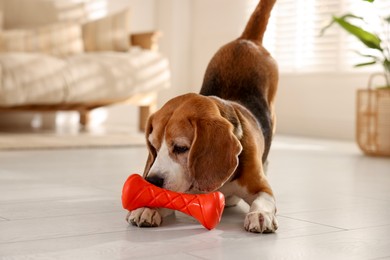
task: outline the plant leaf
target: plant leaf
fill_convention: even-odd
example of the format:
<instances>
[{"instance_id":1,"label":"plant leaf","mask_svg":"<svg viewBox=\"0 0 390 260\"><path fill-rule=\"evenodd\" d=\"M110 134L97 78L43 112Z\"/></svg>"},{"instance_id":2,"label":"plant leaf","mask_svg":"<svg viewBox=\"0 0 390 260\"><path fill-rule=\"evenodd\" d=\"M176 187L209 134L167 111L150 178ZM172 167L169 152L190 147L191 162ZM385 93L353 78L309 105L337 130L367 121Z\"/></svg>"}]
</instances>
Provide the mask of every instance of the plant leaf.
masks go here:
<instances>
[{"instance_id":1,"label":"plant leaf","mask_svg":"<svg viewBox=\"0 0 390 260\"><path fill-rule=\"evenodd\" d=\"M367 31L366 31L361 28L350 23L345 19L352 16L347 16L339 17L333 16L333 20L337 23L345 30L356 37L357 38L364 44L368 47L373 49L377 49L381 51L383 51L380 45L382 43L381 42L380 38L376 35Z\"/></svg>"},{"instance_id":2,"label":"plant leaf","mask_svg":"<svg viewBox=\"0 0 390 260\"><path fill-rule=\"evenodd\" d=\"M376 64L378 62L376 60L369 62L361 63L354 65L355 68L360 67L372 65Z\"/></svg>"},{"instance_id":3,"label":"plant leaf","mask_svg":"<svg viewBox=\"0 0 390 260\"><path fill-rule=\"evenodd\" d=\"M385 20L385 21L389 23L390 23L390 16L387 17L383 19Z\"/></svg>"},{"instance_id":4,"label":"plant leaf","mask_svg":"<svg viewBox=\"0 0 390 260\"><path fill-rule=\"evenodd\" d=\"M341 19L346 20L348 18L352 18L362 20L364 21L363 17L357 16L353 14L349 13L348 13L346 14L345 14L339 17ZM331 27L335 22L336 24L336 21L333 15L332 19L329 24L325 26L325 27L321 29L320 36L324 36L323 35L327 29Z\"/></svg>"},{"instance_id":5,"label":"plant leaf","mask_svg":"<svg viewBox=\"0 0 390 260\"><path fill-rule=\"evenodd\" d=\"M378 56L370 54L364 54L358 51L354 51L355 53L363 57L372 58L377 61L381 60L380 59L380 56Z\"/></svg>"},{"instance_id":6,"label":"plant leaf","mask_svg":"<svg viewBox=\"0 0 390 260\"><path fill-rule=\"evenodd\" d=\"M357 19L365 21L364 20L364 18L360 16L355 15L351 13L348 13L338 18L341 18L345 20L348 18L353 18Z\"/></svg>"},{"instance_id":7,"label":"plant leaf","mask_svg":"<svg viewBox=\"0 0 390 260\"><path fill-rule=\"evenodd\" d=\"M386 71L390 73L390 61L387 59L386 58L383 62L383 65Z\"/></svg>"},{"instance_id":8,"label":"plant leaf","mask_svg":"<svg viewBox=\"0 0 390 260\"><path fill-rule=\"evenodd\" d=\"M330 28L330 27L336 22L332 19L329 24L322 28L320 32L320 36L323 36L326 30Z\"/></svg>"},{"instance_id":9,"label":"plant leaf","mask_svg":"<svg viewBox=\"0 0 390 260\"><path fill-rule=\"evenodd\" d=\"M362 0L368 2L372 3L376 0Z\"/></svg>"}]
</instances>

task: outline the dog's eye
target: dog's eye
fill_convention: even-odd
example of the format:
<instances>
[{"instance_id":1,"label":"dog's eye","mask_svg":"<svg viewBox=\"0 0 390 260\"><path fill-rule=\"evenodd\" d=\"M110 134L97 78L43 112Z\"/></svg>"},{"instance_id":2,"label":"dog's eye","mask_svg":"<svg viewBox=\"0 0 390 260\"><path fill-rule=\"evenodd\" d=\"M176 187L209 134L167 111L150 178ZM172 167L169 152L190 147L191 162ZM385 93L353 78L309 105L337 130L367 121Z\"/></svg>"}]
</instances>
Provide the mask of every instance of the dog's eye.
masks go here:
<instances>
[{"instance_id":1,"label":"dog's eye","mask_svg":"<svg viewBox=\"0 0 390 260\"><path fill-rule=\"evenodd\" d=\"M177 154L181 154L186 152L190 149L189 148L185 146L181 146L175 145L173 147L173 153Z\"/></svg>"}]
</instances>

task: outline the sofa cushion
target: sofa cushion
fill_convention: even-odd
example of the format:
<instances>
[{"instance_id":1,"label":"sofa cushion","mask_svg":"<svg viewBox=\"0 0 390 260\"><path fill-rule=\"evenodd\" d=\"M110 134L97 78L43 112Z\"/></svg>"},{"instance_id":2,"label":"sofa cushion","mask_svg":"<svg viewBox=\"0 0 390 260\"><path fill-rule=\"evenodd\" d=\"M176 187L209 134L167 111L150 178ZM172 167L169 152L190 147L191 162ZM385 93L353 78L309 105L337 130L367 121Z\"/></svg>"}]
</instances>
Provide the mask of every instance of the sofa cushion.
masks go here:
<instances>
[{"instance_id":1,"label":"sofa cushion","mask_svg":"<svg viewBox=\"0 0 390 260\"><path fill-rule=\"evenodd\" d=\"M92 5L101 4L102 0L71 0L73 1L65 0L0 0L0 5L2 5L4 16L4 29L28 29L61 22L70 22L79 23L87 21L89 15L88 11Z\"/></svg>"},{"instance_id":2,"label":"sofa cushion","mask_svg":"<svg viewBox=\"0 0 390 260\"><path fill-rule=\"evenodd\" d=\"M49 54L62 57L83 52L83 46L80 25L69 23L60 23L40 27L36 29L26 30L19 29L13 30L7 30L0 32L0 52L37 52Z\"/></svg>"},{"instance_id":3,"label":"sofa cushion","mask_svg":"<svg viewBox=\"0 0 390 260\"><path fill-rule=\"evenodd\" d=\"M125 53L111 52L104 52L86 53L68 58L67 62L69 66L67 78L71 87L68 94L67 102L91 102L99 100L122 99L126 98L138 93L146 93L150 91L154 91L169 86L170 75L168 61L157 52L147 51L136 48L132 48L129 52Z\"/></svg>"},{"instance_id":4,"label":"sofa cushion","mask_svg":"<svg viewBox=\"0 0 390 260\"><path fill-rule=\"evenodd\" d=\"M48 55L31 53L5 53L0 55L0 105L5 106L23 104L37 103L43 104L52 103L60 103L65 99L64 92L65 84L63 76L63 71L66 67L66 62L60 59Z\"/></svg>"},{"instance_id":5,"label":"sofa cushion","mask_svg":"<svg viewBox=\"0 0 390 260\"><path fill-rule=\"evenodd\" d=\"M108 101L125 99L134 95L159 90L170 85L170 76L168 60L156 52L144 50L134 47L127 53L113 52L103 52L87 53L71 56L63 60L58 59L41 54L15 53L0 54L0 106L34 105L67 103L69 104Z\"/></svg>"},{"instance_id":6,"label":"sofa cushion","mask_svg":"<svg viewBox=\"0 0 390 260\"><path fill-rule=\"evenodd\" d=\"M119 12L97 20L89 22L84 24L82 28L84 42L84 46L86 51L127 51L130 46L129 38L130 30L130 9L126 9Z\"/></svg>"}]
</instances>

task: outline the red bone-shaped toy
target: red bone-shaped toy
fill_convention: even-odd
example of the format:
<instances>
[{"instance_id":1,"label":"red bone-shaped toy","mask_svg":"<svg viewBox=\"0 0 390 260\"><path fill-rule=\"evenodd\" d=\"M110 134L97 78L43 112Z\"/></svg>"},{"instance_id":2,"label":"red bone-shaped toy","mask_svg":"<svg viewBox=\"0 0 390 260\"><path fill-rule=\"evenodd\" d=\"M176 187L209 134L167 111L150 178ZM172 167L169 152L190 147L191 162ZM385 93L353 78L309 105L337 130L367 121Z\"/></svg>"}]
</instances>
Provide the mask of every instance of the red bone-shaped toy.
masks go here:
<instances>
[{"instance_id":1,"label":"red bone-shaped toy","mask_svg":"<svg viewBox=\"0 0 390 260\"><path fill-rule=\"evenodd\" d=\"M223 194L219 192L215 192L206 194L191 194L179 193L163 189L149 183L137 174L132 174L127 180L124 185L122 193L122 202L123 208L131 211L141 207L158 207L167 208L180 211L195 218L206 228L210 230L214 228L220 221L224 208L225 202Z\"/></svg>"}]
</instances>

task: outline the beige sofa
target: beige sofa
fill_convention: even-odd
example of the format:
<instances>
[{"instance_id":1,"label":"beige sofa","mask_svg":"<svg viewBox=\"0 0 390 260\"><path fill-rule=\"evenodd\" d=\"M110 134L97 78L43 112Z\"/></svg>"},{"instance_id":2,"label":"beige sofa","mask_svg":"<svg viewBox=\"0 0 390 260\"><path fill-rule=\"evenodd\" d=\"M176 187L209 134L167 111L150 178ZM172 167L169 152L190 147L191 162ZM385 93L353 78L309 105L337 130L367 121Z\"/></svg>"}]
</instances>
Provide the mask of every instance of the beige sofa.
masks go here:
<instances>
[{"instance_id":1,"label":"beige sofa","mask_svg":"<svg viewBox=\"0 0 390 260\"><path fill-rule=\"evenodd\" d=\"M91 0L78 1L58 0L0 0L3 27L0 33L0 112L5 113L20 111L48 111L75 110L80 112L80 124L88 125L89 113L92 109L124 102L134 104L140 107L140 129L143 130L147 117L155 105L158 92L170 85L170 74L168 61L158 52L157 43L159 32L131 34L129 27L131 11L126 9L91 20L91 4L97 1Z\"/></svg>"}]
</instances>

